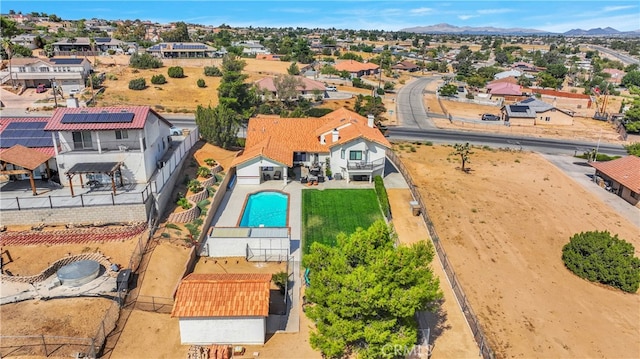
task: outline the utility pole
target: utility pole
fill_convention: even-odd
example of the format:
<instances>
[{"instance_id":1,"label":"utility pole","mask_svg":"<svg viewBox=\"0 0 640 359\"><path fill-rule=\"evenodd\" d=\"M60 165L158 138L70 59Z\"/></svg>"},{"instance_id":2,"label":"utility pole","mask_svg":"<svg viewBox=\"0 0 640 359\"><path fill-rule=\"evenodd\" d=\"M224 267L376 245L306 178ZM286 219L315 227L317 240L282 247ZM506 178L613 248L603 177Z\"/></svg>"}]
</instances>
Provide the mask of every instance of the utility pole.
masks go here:
<instances>
[{"instance_id":1,"label":"utility pole","mask_svg":"<svg viewBox=\"0 0 640 359\"><path fill-rule=\"evenodd\" d=\"M58 107L56 91L57 91L56 86L55 77L54 79L50 79L52 90L54 98L55 108L57 108Z\"/></svg>"}]
</instances>

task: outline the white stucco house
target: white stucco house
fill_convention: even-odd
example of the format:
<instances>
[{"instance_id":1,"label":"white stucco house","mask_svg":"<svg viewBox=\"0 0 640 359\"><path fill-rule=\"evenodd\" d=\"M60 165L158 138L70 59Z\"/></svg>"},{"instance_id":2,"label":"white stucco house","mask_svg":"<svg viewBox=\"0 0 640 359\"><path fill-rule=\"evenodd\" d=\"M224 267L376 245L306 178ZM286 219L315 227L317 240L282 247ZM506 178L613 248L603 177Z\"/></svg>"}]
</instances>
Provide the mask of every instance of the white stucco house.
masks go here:
<instances>
[{"instance_id":1,"label":"white stucco house","mask_svg":"<svg viewBox=\"0 0 640 359\"><path fill-rule=\"evenodd\" d=\"M11 79L17 85L27 88L34 88L41 84L51 88L54 83L66 93L73 89L84 89L86 81L91 72L92 68L90 62L85 58L52 58L48 59L38 58L11 58L11 65L10 74L2 79L2 83L10 83Z\"/></svg>"},{"instance_id":2,"label":"white stucco house","mask_svg":"<svg viewBox=\"0 0 640 359\"><path fill-rule=\"evenodd\" d=\"M90 180L108 184L114 181L118 183L147 183L157 168L159 162L168 151L171 143L170 130L172 124L148 106L120 107L58 108L43 130L50 132L53 142L58 169L63 185L73 185L85 183ZM65 182L63 174L68 178Z\"/></svg>"},{"instance_id":3,"label":"white stucco house","mask_svg":"<svg viewBox=\"0 0 640 359\"><path fill-rule=\"evenodd\" d=\"M252 185L259 184L266 180L282 180L286 185L289 170L298 167L310 171L311 175L315 175L320 182L324 180L328 168L336 179L357 180L366 180L371 181L374 176L383 174L386 156L385 151L392 146L375 125L373 116L365 117L342 107L320 118L283 118L268 116L252 118L249 122L245 149L242 154L234 159L232 166L236 167L237 185Z\"/></svg>"},{"instance_id":4,"label":"white stucco house","mask_svg":"<svg viewBox=\"0 0 640 359\"><path fill-rule=\"evenodd\" d=\"M266 319L269 313L269 305L271 274L208 274L192 273L183 279L179 286L171 316L178 318L180 330L181 344L200 345L223 344L260 345L265 344L266 326Z\"/></svg>"}]
</instances>

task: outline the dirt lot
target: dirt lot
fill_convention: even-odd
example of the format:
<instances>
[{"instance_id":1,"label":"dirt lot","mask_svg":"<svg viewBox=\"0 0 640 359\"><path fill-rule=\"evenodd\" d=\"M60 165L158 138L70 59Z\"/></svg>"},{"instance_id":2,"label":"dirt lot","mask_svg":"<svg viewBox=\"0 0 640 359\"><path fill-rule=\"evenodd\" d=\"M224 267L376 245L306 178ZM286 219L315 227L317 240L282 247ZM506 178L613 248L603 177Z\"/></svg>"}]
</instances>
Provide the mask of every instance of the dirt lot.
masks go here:
<instances>
[{"instance_id":1,"label":"dirt lot","mask_svg":"<svg viewBox=\"0 0 640 359\"><path fill-rule=\"evenodd\" d=\"M537 154L500 152L477 149L471 157L471 172L467 174L457 169L459 163L453 158L447 159L453 148L444 146L418 146L416 152L402 151L401 155L422 195L442 242L471 303L489 337L494 350L500 358L523 357L601 357L640 358L640 348L637 339L640 328L639 295L620 292L582 280L565 269L561 259L561 249L576 232L592 230L608 230L633 243L638 254L640 250L638 229Z\"/></svg>"},{"instance_id":2,"label":"dirt lot","mask_svg":"<svg viewBox=\"0 0 640 359\"><path fill-rule=\"evenodd\" d=\"M107 309L112 303L110 299L96 298L66 298L46 301L38 300L33 300L17 303L7 304L0 306L0 316L2 320L2 326L0 326L0 335L4 336L21 335L35 335L42 334L54 336L80 337L89 338L95 335ZM74 315L81 312L83 315Z\"/></svg>"}]
</instances>

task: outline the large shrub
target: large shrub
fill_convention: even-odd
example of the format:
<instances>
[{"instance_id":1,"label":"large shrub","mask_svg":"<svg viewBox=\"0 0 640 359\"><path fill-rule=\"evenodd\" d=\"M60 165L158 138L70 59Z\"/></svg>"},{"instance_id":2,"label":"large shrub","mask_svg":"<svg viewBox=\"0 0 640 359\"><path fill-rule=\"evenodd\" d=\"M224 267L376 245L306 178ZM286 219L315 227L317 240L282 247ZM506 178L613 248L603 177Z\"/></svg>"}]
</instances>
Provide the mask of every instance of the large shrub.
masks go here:
<instances>
[{"instance_id":1,"label":"large shrub","mask_svg":"<svg viewBox=\"0 0 640 359\"><path fill-rule=\"evenodd\" d=\"M223 74L221 70L218 67L214 66L205 66L204 69L204 75L206 76L221 77Z\"/></svg>"},{"instance_id":2,"label":"large shrub","mask_svg":"<svg viewBox=\"0 0 640 359\"><path fill-rule=\"evenodd\" d=\"M206 87L206 83L205 83L204 79L198 79L197 81L197 85L199 88L203 88Z\"/></svg>"},{"instance_id":3,"label":"large shrub","mask_svg":"<svg viewBox=\"0 0 640 359\"><path fill-rule=\"evenodd\" d=\"M130 59L130 66L134 68L140 69L159 68L163 65L161 60L149 54L145 54L138 55L140 54L133 54Z\"/></svg>"},{"instance_id":4,"label":"large shrub","mask_svg":"<svg viewBox=\"0 0 640 359\"><path fill-rule=\"evenodd\" d=\"M152 76L151 81L152 84L164 84L167 82L165 76L161 74L156 75Z\"/></svg>"},{"instance_id":5,"label":"large shrub","mask_svg":"<svg viewBox=\"0 0 640 359\"><path fill-rule=\"evenodd\" d=\"M562 248L562 258L567 268L580 277L596 282L615 287L627 292L635 293L640 285L640 259L634 256L634 246L624 240L619 239L617 235L613 236L607 231L593 231L589 232L582 232L571 237L570 242Z\"/></svg>"},{"instance_id":6,"label":"large shrub","mask_svg":"<svg viewBox=\"0 0 640 359\"><path fill-rule=\"evenodd\" d=\"M130 80L129 85L129 89L136 90L144 90L146 87L146 80L143 78L138 78L136 79Z\"/></svg>"},{"instance_id":7,"label":"large shrub","mask_svg":"<svg viewBox=\"0 0 640 359\"><path fill-rule=\"evenodd\" d=\"M180 78L184 77L184 71L182 67L176 66L174 67L169 67L168 72L168 76L172 78Z\"/></svg>"}]
</instances>

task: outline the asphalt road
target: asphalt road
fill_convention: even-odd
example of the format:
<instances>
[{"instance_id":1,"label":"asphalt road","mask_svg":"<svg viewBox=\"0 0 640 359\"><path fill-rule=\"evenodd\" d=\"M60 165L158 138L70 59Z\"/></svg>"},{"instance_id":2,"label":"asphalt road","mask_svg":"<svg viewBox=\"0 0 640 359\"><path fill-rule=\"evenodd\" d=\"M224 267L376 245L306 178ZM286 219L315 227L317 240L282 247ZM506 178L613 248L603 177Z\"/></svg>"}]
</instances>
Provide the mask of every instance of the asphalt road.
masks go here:
<instances>
[{"instance_id":1,"label":"asphalt road","mask_svg":"<svg viewBox=\"0 0 640 359\"><path fill-rule=\"evenodd\" d=\"M423 129L396 127L391 128L391 126L386 134L392 140L425 141L430 141L434 143L453 143L468 142L475 145L505 148L509 148L517 150L528 150L548 154L579 154L597 148L599 153L604 153L610 155L627 155L626 151L621 145L604 143L549 139L520 136L512 136L500 134L496 134L435 129Z\"/></svg>"},{"instance_id":2,"label":"asphalt road","mask_svg":"<svg viewBox=\"0 0 640 359\"><path fill-rule=\"evenodd\" d=\"M435 125L428 117L423 104L423 94L425 87L431 82L440 79L436 77L423 77L415 80L403 86L397 93L397 104L396 108L399 125L405 128L428 129L436 129Z\"/></svg>"},{"instance_id":3,"label":"asphalt road","mask_svg":"<svg viewBox=\"0 0 640 359\"><path fill-rule=\"evenodd\" d=\"M640 64L640 60L637 59L628 55L620 53L614 50L604 47L596 45L588 45L589 48L593 48L593 49L610 55L618 59L626 65L635 64Z\"/></svg>"}]
</instances>

